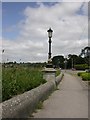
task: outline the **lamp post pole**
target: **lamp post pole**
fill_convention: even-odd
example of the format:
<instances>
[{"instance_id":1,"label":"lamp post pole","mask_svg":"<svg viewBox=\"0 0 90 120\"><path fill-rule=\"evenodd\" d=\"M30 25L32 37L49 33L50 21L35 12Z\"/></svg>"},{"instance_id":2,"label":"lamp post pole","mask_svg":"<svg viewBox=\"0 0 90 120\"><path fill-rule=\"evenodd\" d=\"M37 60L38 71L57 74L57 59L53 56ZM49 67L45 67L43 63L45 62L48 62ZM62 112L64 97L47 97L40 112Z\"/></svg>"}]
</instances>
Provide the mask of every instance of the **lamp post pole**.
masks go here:
<instances>
[{"instance_id":1,"label":"lamp post pole","mask_svg":"<svg viewBox=\"0 0 90 120\"><path fill-rule=\"evenodd\" d=\"M73 59L72 57L72 70L74 68L74 64Z\"/></svg>"},{"instance_id":2,"label":"lamp post pole","mask_svg":"<svg viewBox=\"0 0 90 120\"><path fill-rule=\"evenodd\" d=\"M48 62L51 61L51 44L52 40L51 42L52 34L53 31L50 27L48 31L47 29L49 40L49 49L48 58Z\"/></svg>"},{"instance_id":3,"label":"lamp post pole","mask_svg":"<svg viewBox=\"0 0 90 120\"><path fill-rule=\"evenodd\" d=\"M48 59L51 59L51 44L52 40L51 42L51 37L49 37L49 48Z\"/></svg>"},{"instance_id":4,"label":"lamp post pole","mask_svg":"<svg viewBox=\"0 0 90 120\"><path fill-rule=\"evenodd\" d=\"M66 73L67 65L67 60L66 57L64 62L65 64L65 71Z\"/></svg>"}]
</instances>

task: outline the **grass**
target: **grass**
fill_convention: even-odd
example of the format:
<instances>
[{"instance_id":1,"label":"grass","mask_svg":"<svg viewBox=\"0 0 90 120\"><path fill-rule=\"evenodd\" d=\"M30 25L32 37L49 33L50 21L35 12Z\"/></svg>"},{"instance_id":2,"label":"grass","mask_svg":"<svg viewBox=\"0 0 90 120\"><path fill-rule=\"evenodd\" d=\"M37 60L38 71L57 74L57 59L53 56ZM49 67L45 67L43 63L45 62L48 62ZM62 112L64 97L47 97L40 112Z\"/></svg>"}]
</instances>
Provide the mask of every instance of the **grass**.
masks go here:
<instances>
[{"instance_id":1,"label":"grass","mask_svg":"<svg viewBox=\"0 0 90 120\"><path fill-rule=\"evenodd\" d=\"M60 75L60 69L57 69L56 72L56 76Z\"/></svg>"},{"instance_id":2,"label":"grass","mask_svg":"<svg viewBox=\"0 0 90 120\"><path fill-rule=\"evenodd\" d=\"M82 78L82 80L86 81L90 81L90 73L84 72L79 72L78 75L79 76L83 77Z\"/></svg>"},{"instance_id":3,"label":"grass","mask_svg":"<svg viewBox=\"0 0 90 120\"><path fill-rule=\"evenodd\" d=\"M4 101L11 98L16 95L24 93L26 91L28 91L40 85L45 83L47 81L43 79L43 75L42 74L41 69L37 68L21 67L16 68L12 68L8 67L9 68L2 68L2 101Z\"/></svg>"},{"instance_id":4,"label":"grass","mask_svg":"<svg viewBox=\"0 0 90 120\"><path fill-rule=\"evenodd\" d=\"M42 109L43 107L43 101L41 101L37 104L36 109Z\"/></svg>"}]
</instances>

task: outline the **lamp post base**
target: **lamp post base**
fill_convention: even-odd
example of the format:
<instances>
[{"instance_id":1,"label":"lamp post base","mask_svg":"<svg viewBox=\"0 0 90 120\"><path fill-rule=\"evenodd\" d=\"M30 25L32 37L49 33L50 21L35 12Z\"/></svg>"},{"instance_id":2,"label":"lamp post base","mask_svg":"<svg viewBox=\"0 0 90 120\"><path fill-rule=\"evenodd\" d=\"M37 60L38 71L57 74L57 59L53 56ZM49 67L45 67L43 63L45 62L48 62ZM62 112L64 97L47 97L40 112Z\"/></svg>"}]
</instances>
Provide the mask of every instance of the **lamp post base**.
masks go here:
<instances>
[{"instance_id":1,"label":"lamp post base","mask_svg":"<svg viewBox=\"0 0 90 120\"><path fill-rule=\"evenodd\" d=\"M47 81L52 81L56 86L55 80L56 82L56 70L53 68L48 67L50 68L45 67L47 68L45 68L42 70L43 74L43 79L45 79Z\"/></svg>"}]
</instances>

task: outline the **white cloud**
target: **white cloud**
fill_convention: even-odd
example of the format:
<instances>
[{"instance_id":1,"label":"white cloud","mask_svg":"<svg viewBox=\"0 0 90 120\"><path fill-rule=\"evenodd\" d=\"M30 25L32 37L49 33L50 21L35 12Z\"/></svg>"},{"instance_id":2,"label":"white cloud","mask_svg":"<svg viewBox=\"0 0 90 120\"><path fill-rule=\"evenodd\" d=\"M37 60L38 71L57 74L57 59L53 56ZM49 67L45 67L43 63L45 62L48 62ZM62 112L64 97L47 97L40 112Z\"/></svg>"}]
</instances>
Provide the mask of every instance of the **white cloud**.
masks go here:
<instances>
[{"instance_id":1,"label":"white cloud","mask_svg":"<svg viewBox=\"0 0 90 120\"><path fill-rule=\"evenodd\" d=\"M89 8L88 4L90 4L88 2L84 2L82 10L83 12L83 14L88 15L88 6Z\"/></svg>"},{"instance_id":2,"label":"white cloud","mask_svg":"<svg viewBox=\"0 0 90 120\"><path fill-rule=\"evenodd\" d=\"M76 2L78 3L60 3L53 5L55 6L47 7L41 3L39 3L40 7L36 8L32 8L28 6L24 11L23 13L25 17L26 18L22 21L24 22L20 22L21 30L17 40L16 41L12 40L4 40L4 46L3 46L6 50L6 58L10 59L19 61L19 59L22 59L22 61L45 61L47 60L48 50L48 42L47 29L50 27L54 30L52 40L52 47L53 55L62 54L66 55L70 53L79 54L81 49L87 45L88 39L87 41L88 35L87 36L88 30L88 20L86 14L85 15L77 14L77 12L81 7L83 5L82 11L86 11L87 6L80 2L81 3Z\"/></svg>"},{"instance_id":3,"label":"white cloud","mask_svg":"<svg viewBox=\"0 0 90 120\"><path fill-rule=\"evenodd\" d=\"M5 51L3 54L3 61L7 61L7 59L10 61L18 61L19 63L20 59L23 61L35 61L33 62L38 61L38 56L42 58L41 54L42 55L40 52L44 49L43 48L44 45L43 44L39 42L38 44L38 42L34 43L34 42L28 40L27 42L23 40L18 41L4 40L3 41L3 47ZM45 52L47 51L44 52L43 50L43 54L47 53Z\"/></svg>"}]
</instances>

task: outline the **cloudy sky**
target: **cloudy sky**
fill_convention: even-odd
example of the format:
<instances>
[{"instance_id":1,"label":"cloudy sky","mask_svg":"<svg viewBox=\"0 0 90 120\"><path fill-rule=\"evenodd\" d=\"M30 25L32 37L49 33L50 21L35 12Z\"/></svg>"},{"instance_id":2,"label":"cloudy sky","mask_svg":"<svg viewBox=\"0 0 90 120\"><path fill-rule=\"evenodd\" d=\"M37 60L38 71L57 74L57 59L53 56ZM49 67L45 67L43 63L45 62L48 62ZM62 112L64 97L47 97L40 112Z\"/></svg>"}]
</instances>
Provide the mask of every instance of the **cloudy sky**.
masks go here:
<instances>
[{"instance_id":1,"label":"cloudy sky","mask_svg":"<svg viewBox=\"0 0 90 120\"><path fill-rule=\"evenodd\" d=\"M2 29L3 49L4 49L3 56L3 61L7 61L28 62L42 62L47 61L48 55L48 39L47 30L51 27L53 31L52 44L52 57L56 55L62 55L66 56L69 54L75 54L79 55L82 48L86 47L88 44L88 3L86 2L66 2L61 0L61 2L11 2L13 3L7 2L3 2L2 5Z\"/></svg>"}]
</instances>

